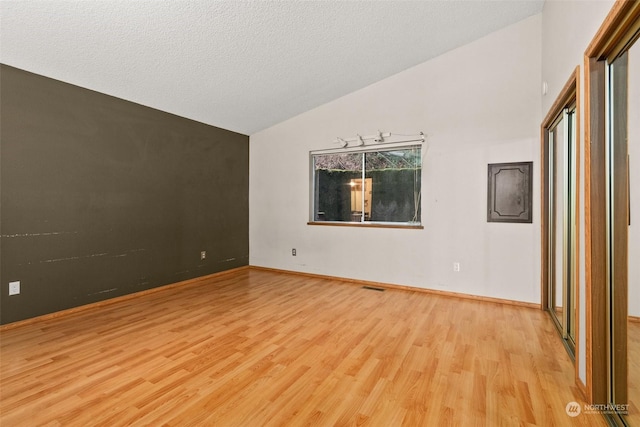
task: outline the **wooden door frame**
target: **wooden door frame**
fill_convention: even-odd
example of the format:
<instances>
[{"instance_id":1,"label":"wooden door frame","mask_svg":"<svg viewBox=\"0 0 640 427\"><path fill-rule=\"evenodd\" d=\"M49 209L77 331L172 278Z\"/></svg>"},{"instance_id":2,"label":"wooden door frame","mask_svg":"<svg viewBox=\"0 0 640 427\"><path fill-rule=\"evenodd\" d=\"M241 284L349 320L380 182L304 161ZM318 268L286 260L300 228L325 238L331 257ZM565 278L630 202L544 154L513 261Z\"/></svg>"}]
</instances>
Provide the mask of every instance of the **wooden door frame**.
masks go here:
<instances>
[{"instance_id":1,"label":"wooden door frame","mask_svg":"<svg viewBox=\"0 0 640 427\"><path fill-rule=\"evenodd\" d=\"M606 146L605 75L606 59L627 47L631 43L640 18L640 0L617 0L585 52L584 64L585 68L585 175L585 259L586 281L586 383L587 399L594 404L606 404L608 399L607 393L608 381L607 345L608 335L606 318L607 314L607 282L606 179L605 154ZM626 317L627 304L626 294L620 296L613 303L622 308Z\"/></svg>"}]
</instances>

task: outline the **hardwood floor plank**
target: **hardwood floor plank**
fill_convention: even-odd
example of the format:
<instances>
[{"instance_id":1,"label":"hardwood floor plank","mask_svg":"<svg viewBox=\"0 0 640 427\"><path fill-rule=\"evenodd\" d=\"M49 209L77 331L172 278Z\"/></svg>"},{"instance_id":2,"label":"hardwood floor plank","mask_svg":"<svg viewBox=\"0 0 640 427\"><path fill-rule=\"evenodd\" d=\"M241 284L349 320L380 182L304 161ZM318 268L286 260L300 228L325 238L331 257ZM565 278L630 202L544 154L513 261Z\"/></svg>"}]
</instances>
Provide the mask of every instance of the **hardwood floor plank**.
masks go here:
<instances>
[{"instance_id":1,"label":"hardwood floor plank","mask_svg":"<svg viewBox=\"0 0 640 427\"><path fill-rule=\"evenodd\" d=\"M640 322L635 318L630 318L628 324L628 376L628 384L629 414L628 418L631 426L640 426Z\"/></svg>"},{"instance_id":2,"label":"hardwood floor plank","mask_svg":"<svg viewBox=\"0 0 640 427\"><path fill-rule=\"evenodd\" d=\"M3 330L0 341L0 424L10 426L59 425L69 426L186 425L258 426L337 425L393 425L422 426L567 425L606 426L599 414L568 418L564 408L569 401L584 403L574 385L573 367L546 313L529 308L395 289L375 292L338 280L287 274L280 272L246 269L230 274L166 289L69 315Z\"/></svg>"}]
</instances>

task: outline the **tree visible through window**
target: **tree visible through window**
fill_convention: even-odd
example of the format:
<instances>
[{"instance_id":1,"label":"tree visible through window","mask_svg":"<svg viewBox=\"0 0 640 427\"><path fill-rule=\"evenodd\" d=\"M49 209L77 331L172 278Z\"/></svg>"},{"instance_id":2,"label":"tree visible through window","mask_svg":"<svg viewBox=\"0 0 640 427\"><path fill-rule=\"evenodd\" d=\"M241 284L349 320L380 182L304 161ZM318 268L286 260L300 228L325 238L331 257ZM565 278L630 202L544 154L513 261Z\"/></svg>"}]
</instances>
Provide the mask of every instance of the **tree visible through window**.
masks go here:
<instances>
[{"instance_id":1,"label":"tree visible through window","mask_svg":"<svg viewBox=\"0 0 640 427\"><path fill-rule=\"evenodd\" d=\"M421 147L417 145L371 151L312 154L313 180L313 221L342 222L370 222L415 224L420 222L421 172Z\"/></svg>"}]
</instances>

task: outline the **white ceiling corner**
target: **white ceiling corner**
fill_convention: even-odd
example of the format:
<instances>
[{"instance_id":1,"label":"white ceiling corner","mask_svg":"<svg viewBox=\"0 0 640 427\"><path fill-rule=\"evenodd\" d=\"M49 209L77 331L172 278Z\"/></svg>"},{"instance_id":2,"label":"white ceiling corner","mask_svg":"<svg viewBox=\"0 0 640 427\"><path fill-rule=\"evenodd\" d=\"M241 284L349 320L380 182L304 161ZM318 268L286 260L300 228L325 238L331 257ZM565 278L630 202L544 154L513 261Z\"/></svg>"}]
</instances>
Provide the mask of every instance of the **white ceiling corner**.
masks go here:
<instances>
[{"instance_id":1,"label":"white ceiling corner","mask_svg":"<svg viewBox=\"0 0 640 427\"><path fill-rule=\"evenodd\" d=\"M263 1L83 0L32 0L28 1L2 0L0 4L0 62L195 120L249 135L432 58L530 16L542 12L543 0L319 1Z\"/></svg>"}]
</instances>

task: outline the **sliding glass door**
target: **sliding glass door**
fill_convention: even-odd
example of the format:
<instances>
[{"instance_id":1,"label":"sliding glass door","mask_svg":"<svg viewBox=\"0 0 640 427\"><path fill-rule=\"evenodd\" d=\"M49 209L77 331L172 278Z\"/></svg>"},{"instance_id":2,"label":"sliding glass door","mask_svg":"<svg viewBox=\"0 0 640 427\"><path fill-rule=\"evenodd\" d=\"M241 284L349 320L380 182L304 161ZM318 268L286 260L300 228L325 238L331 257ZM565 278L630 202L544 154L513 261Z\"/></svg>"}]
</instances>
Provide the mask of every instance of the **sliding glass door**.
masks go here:
<instances>
[{"instance_id":1,"label":"sliding glass door","mask_svg":"<svg viewBox=\"0 0 640 427\"><path fill-rule=\"evenodd\" d=\"M640 426L640 43L636 42L628 51L627 117L628 185L629 202L628 206L629 214L627 243L628 247L627 258L628 262L627 289L628 307L627 332L627 395L629 406L627 419L631 425Z\"/></svg>"},{"instance_id":2,"label":"sliding glass door","mask_svg":"<svg viewBox=\"0 0 640 427\"><path fill-rule=\"evenodd\" d=\"M576 68L558 96L542 123L542 236L542 308L548 311L570 356L575 357L576 330L576 317L577 250L578 240L576 222L577 190L578 186L577 169L577 138L579 123L577 119L579 68Z\"/></svg>"},{"instance_id":3,"label":"sliding glass door","mask_svg":"<svg viewBox=\"0 0 640 427\"><path fill-rule=\"evenodd\" d=\"M636 189L640 183L631 166L636 164L637 158L629 153L637 153L640 145L640 92L637 87L640 83L640 43L625 51L608 64L606 71L607 90L606 95L607 135L605 157L606 161L607 217L607 323L608 391L607 396L610 407L615 409L615 418L620 425L640 425L638 393L638 318L640 314L637 300L639 280L637 267L640 244L635 210L640 206ZM629 299L630 294L636 299Z\"/></svg>"},{"instance_id":4,"label":"sliding glass door","mask_svg":"<svg viewBox=\"0 0 640 427\"><path fill-rule=\"evenodd\" d=\"M588 186L585 215L587 224L586 272L587 276L587 378L587 396L607 418L610 425L640 426L640 404L638 397L640 356L638 320L640 320L640 237L639 222L640 197L638 173L640 153L640 27L640 1L617 1L586 50L585 57L587 92L586 170Z\"/></svg>"},{"instance_id":5,"label":"sliding glass door","mask_svg":"<svg viewBox=\"0 0 640 427\"><path fill-rule=\"evenodd\" d=\"M576 140L576 112L575 103L562 110L548 129L547 146L547 195L547 257L547 300L546 305L571 355L575 352L575 231L575 215L576 173L575 162Z\"/></svg>"},{"instance_id":6,"label":"sliding glass door","mask_svg":"<svg viewBox=\"0 0 640 427\"><path fill-rule=\"evenodd\" d=\"M624 53L608 66L607 97L608 134L605 156L606 162L607 220L607 328L609 335L607 346L609 373L608 395L609 403L627 404L627 393L626 330L627 326L626 311L626 301L627 263L626 254L628 218L627 201L627 119L626 115L628 54Z\"/></svg>"}]
</instances>

